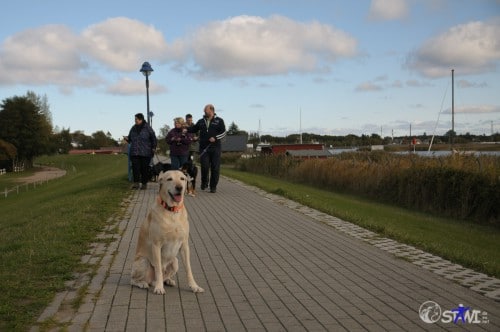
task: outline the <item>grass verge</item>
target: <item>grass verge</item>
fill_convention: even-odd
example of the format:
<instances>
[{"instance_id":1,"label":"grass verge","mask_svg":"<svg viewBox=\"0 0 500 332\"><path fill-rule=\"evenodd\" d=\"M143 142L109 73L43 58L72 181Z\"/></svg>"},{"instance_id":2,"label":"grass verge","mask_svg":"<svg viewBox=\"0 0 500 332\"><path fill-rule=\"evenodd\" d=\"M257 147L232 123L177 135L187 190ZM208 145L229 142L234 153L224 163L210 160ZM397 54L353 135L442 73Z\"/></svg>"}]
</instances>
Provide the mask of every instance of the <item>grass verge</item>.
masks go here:
<instances>
[{"instance_id":1,"label":"grass verge","mask_svg":"<svg viewBox=\"0 0 500 332\"><path fill-rule=\"evenodd\" d=\"M416 247L472 269L500 278L500 230L492 227L473 224L444 218L434 217L427 214L378 203L365 199L348 195L340 194L304 185L289 182L251 173L239 171L223 167L222 174L260 188L266 191L280 195L315 209L358 225L371 230L381 235Z\"/></svg>"},{"instance_id":2,"label":"grass verge","mask_svg":"<svg viewBox=\"0 0 500 332\"><path fill-rule=\"evenodd\" d=\"M74 272L85 268L81 263L80 257L88 253L90 243L95 242L97 234L101 232L109 219L120 211L120 204L128 194L127 167L126 155L86 155L72 156L65 155L37 159L38 163L66 169L68 173L63 177L49 182L31 190L4 198L0 197L0 295L0 331L25 331L32 325L57 292L63 290L65 281L72 279Z\"/></svg>"}]
</instances>

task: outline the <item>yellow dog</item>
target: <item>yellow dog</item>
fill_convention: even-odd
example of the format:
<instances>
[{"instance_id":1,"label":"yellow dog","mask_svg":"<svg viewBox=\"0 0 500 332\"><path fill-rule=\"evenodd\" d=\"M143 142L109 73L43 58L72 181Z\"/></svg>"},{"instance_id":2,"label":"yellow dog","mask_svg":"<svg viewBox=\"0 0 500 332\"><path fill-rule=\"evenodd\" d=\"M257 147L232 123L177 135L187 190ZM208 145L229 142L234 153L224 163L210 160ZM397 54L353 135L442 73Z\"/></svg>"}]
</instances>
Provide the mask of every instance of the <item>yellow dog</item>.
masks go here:
<instances>
[{"instance_id":1,"label":"yellow dog","mask_svg":"<svg viewBox=\"0 0 500 332\"><path fill-rule=\"evenodd\" d=\"M180 251L186 269L188 285L193 292L201 292L205 290L198 286L193 277L190 263L189 232L188 214L183 202L187 181L186 177L181 171L171 170L159 175L158 180L160 187L158 196L147 216L141 225L136 251L131 273L131 284L141 288L147 288L154 284L154 294L165 294L164 283L170 286L175 286L174 277L178 270L178 261L177 256Z\"/></svg>"}]
</instances>

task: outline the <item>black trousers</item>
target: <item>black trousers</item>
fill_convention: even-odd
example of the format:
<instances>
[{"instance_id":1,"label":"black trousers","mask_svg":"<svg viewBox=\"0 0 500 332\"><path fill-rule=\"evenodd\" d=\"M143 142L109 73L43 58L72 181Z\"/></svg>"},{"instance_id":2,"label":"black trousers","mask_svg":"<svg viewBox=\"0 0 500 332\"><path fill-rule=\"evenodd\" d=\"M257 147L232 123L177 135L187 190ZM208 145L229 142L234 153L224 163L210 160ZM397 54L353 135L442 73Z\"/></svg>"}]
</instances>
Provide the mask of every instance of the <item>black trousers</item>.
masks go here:
<instances>
[{"instance_id":1,"label":"black trousers","mask_svg":"<svg viewBox=\"0 0 500 332\"><path fill-rule=\"evenodd\" d=\"M151 157L137 156L132 156L130 157L132 165L133 181L136 183L140 182L143 184L147 184L150 178L150 174L149 167L151 159Z\"/></svg>"},{"instance_id":2,"label":"black trousers","mask_svg":"<svg viewBox=\"0 0 500 332\"><path fill-rule=\"evenodd\" d=\"M204 154L200 155L201 173L201 186L203 187L210 186L210 189L216 189L219 179L220 170L221 148L219 145L214 147L210 147Z\"/></svg>"}]
</instances>

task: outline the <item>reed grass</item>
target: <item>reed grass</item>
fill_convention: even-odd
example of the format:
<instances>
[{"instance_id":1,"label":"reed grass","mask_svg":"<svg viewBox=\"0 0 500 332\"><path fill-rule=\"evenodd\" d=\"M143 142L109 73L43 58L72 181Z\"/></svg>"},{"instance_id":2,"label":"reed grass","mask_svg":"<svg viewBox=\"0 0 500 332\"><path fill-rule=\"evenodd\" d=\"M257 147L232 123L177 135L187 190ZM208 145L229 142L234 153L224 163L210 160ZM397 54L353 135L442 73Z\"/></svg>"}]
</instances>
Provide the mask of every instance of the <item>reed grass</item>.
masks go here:
<instances>
[{"instance_id":1,"label":"reed grass","mask_svg":"<svg viewBox=\"0 0 500 332\"><path fill-rule=\"evenodd\" d=\"M430 213L440 216L449 217L474 223L500 226L500 157L483 155L479 156L459 154L443 157L430 158L413 155L401 155L384 152L358 153L343 153L333 158L298 160L283 155L258 157L239 161L237 165L238 169L265 175L277 176L294 182L305 183L329 190L357 195L400 206Z\"/></svg>"}]
</instances>

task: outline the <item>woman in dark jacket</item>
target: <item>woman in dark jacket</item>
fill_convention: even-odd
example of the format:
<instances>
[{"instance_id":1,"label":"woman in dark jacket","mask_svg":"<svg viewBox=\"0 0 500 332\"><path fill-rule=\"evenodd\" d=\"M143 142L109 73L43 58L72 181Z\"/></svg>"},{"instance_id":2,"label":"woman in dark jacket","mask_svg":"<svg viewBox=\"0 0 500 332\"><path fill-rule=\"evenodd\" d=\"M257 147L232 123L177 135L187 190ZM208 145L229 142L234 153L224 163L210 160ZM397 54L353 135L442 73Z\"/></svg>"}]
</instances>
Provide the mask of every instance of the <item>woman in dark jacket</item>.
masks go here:
<instances>
[{"instance_id":1,"label":"woman in dark jacket","mask_svg":"<svg viewBox=\"0 0 500 332\"><path fill-rule=\"evenodd\" d=\"M129 135L124 139L130 144L129 151L129 155L132 165L132 169L134 182L133 189L139 189L139 183L143 183L140 189L146 189L150 176L149 167L151 159L157 146L157 140L154 131L144 119L144 115L141 113L135 114L135 125L130 130Z\"/></svg>"},{"instance_id":2,"label":"woman in dark jacket","mask_svg":"<svg viewBox=\"0 0 500 332\"><path fill-rule=\"evenodd\" d=\"M192 134L186 132L184 129L186 125L182 117L174 118L174 128L169 131L166 137L166 141L170 148L171 169L176 170L180 169L188 160L189 154L189 148L192 141Z\"/></svg>"}]
</instances>

